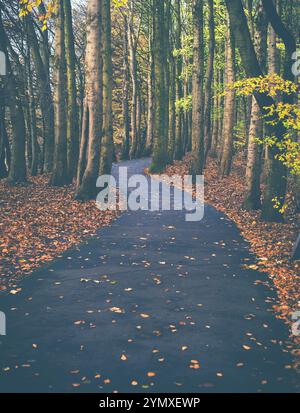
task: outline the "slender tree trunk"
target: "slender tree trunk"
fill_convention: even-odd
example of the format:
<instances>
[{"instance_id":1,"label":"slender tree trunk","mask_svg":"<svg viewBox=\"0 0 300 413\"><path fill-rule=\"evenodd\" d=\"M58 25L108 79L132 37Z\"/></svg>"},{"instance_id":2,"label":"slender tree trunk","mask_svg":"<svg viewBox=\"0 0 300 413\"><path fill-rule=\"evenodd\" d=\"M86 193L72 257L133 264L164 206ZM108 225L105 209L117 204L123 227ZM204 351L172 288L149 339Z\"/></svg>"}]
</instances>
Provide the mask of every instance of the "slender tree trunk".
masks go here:
<instances>
[{"instance_id":1,"label":"slender tree trunk","mask_svg":"<svg viewBox=\"0 0 300 413\"><path fill-rule=\"evenodd\" d=\"M165 106L165 96L166 92L165 81L165 70L164 66L165 58L164 35L165 37L164 12L165 0L153 0L154 31L154 75L154 140L153 161L150 170L154 173L159 173L163 171L168 161L167 150L167 141L168 135L165 126L166 116L165 112L167 109Z\"/></svg>"},{"instance_id":2,"label":"slender tree trunk","mask_svg":"<svg viewBox=\"0 0 300 413\"><path fill-rule=\"evenodd\" d=\"M220 132L219 129L220 125L219 118L221 117L220 110L220 97L218 93L220 80L220 70L216 70L215 84L214 91L215 89L215 94L214 101L215 99L214 112L213 130L212 135L212 142L211 146L210 155L212 158L216 158L217 156L219 137Z\"/></svg>"},{"instance_id":3,"label":"slender tree trunk","mask_svg":"<svg viewBox=\"0 0 300 413\"><path fill-rule=\"evenodd\" d=\"M36 115L36 108L33 88L32 71L30 64L30 48L29 53L28 60L29 58L28 79L28 88L29 108L30 128L31 154L30 171L32 176L36 176L38 172L39 152L39 147L37 139Z\"/></svg>"},{"instance_id":4,"label":"slender tree trunk","mask_svg":"<svg viewBox=\"0 0 300 413\"><path fill-rule=\"evenodd\" d=\"M76 60L73 30L71 0L64 0L63 2L65 21L64 27L65 45L67 76L67 151L68 177L71 183L76 174L76 170L78 162L79 150L79 122L77 100L76 75L75 69L76 65Z\"/></svg>"},{"instance_id":5,"label":"slender tree trunk","mask_svg":"<svg viewBox=\"0 0 300 413\"><path fill-rule=\"evenodd\" d=\"M132 94L131 117L131 139L130 158L132 159L136 157L137 155L139 144L139 140L140 138L138 134L139 127L138 122L138 107L139 85L137 73L136 41L135 37L134 28L134 17L133 0L129 0L129 11L128 34L128 41L130 61L130 72L132 84Z\"/></svg>"},{"instance_id":6,"label":"slender tree trunk","mask_svg":"<svg viewBox=\"0 0 300 413\"><path fill-rule=\"evenodd\" d=\"M167 141L166 140L167 150L167 163L169 162L168 155L168 142L169 136L170 120L169 107L170 103L169 99L170 99L169 93L170 87L170 76L171 78L170 72L171 50L171 42L170 35L172 14L171 13L172 4L172 0L165 0L164 21L165 22L164 27L164 60L163 65L164 63L165 79L165 133Z\"/></svg>"},{"instance_id":7,"label":"slender tree trunk","mask_svg":"<svg viewBox=\"0 0 300 413\"><path fill-rule=\"evenodd\" d=\"M0 7L0 48L4 53L6 57L6 65L7 69L6 82L6 94L8 97L8 103L11 121L12 133L11 159L8 182L13 185L26 182L26 170L25 147L25 133L26 135L24 116L20 96L19 96L16 82L8 55L8 40L2 22L2 11Z\"/></svg>"},{"instance_id":8,"label":"slender tree trunk","mask_svg":"<svg viewBox=\"0 0 300 413\"><path fill-rule=\"evenodd\" d=\"M153 59L154 58L150 57L150 68L148 74L147 87L148 85L148 95L147 116L147 128L146 149L146 154L148 155L151 153L153 145L153 122L154 118L153 109L153 74L154 70L153 65ZM150 52L150 55L152 55L152 52Z\"/></svg>"},{"instance_id":9,"label":"slender tree trunk","mask_svg":"<svg viewBox=\"0 0 300 413\"><path fill-rule=\"evenodd\" d=\"M268 71L270 74L279 73L280 71L279 57L279 53L277 49L277 36L271 24L269 24L268 29ZM269 0L272 1L274 0Z\"/></svg>"},{"instance_id":10,"label":"slender tree trunk","mask_svg":"<svg viewBox=\"0 0 300 413\"><path fill-rule=\"evenodd\" d=\"M130 125L129 106L128 102L129 102L130 91L129 90L129 70L130 72L128 57L128 38L127 34L128 30L128 25L127 18L125 15L124 20L123 51L123 99L122 103L123 123L123 143L121 159L125 160L129 159L130 143Z\"/></svg>"},{"instance_id":11,"label":"slender tree trunk","mask_svg":"<svg viewBox=\"0 0 300 413\"><path fill-rule=\"evenodd\" d=\"M175 105L176 95L176 71L175 60L172 54L170 60L170 76L169 99L169 126L168 149L168 154L169 162L173 161L175 153L175 147L176 125L176 109Z\"/></svg>"},{"instance_id":12,"label":"slender tree trunk","mask_svg":"<svg viewBox=\"0 0 300 413\"><path fill-rule=\"evenodd\" d=\"M177 108L176 113L176 122L175 145L175 160L181 160L183 156L183 138L182 133L183 113L181 108ZM174 9L175 14L176 18L175 39L175 48L179 51L182 47L182 33L181 28L182 24L181 19L181 0L175 0ZM183 60L181 55L176 57L176 100L177 102L181 100L183 96L183 87L181 78L182 74Z\"/></svg>"},{"instance_id":13,"label":"slender tree trunk","mask_svg":"<svg viewBox=\"0 0 300 413\"><path fill-rule=\"evenodd\" d=\"M112 78L113 74L112 69L112 59L111 36L111 4L110 0L102 0L102 21L103 43L103 132L100 165L100 175L107 175L111 174L111 171L113 159L113 126L112 103Z\"/></svg>"},{"instance_id":14,"label":"slender tree trunk","mask_svg":"<svg viewBox=\"0 0 300 413\"><path fill-rule=\"evenodd\" d=\"M87 35L86 58L85 67L86 65L86 80L84 110L81 147L78 174L76 199L84 201L94 199L97 193L96 182L99 174L100 158L100 150L102 133L103 109L103 84L102 79L103 73L102 46L102 0L89 0L87 11Z\"/></svg>"},{"instance_id":15,"label":"slender tree trunk","mask_svg":"<svg viewBox=\"0 0 300 413\"><path fill-rule=\"evenodd\" d=\"M204 163L204 93L203 89L204 67L204 54L203 23L204 25L203 16L203 0L194 0L193 5L193 28L194 34L193 57L193 74L192 97L193 101L192 118L192 156L191 173L194 175L199 175L203 173Z\"/></svg>"},{"instance_id":16,"label":"slender tree trunk","mask_svg":"<svg viewBox=\"0 0 300 413\"><path fill-rule=\"evenodd\" d=\"M43 56L41 53L39 43L35 31L31 15L29 15L25 17L28 19L28 27L35 68L37 77L37 81L39 85L40 101L43 123L44 157L44 172L49 173L52 171L53 166L54 144L54 111L52 94L48 69L45 65L45 59L47 65L48 59L45 50L45 45L43 45Z\"/></svg>"},{"instance_id":17,"label":"slender tree trunk","mask_svg":"<svg viewBox=\"0 0 300 413\"><path fill-rule=\"evenodd\" d=\"M247 154L246 181L246 192L245 199L243 204L243 208L247 210L257 210L261 208L261 193L260 184L261 162L261 145L256 142L256 139L260 137L261 139L263 132L263 124L261 116L260 109L255 98L253 96L252 101L251 120L249 132L249 138Z\"/></svg>"},{"instance_id":18,"label":"slender tree trunk","mask_svg":"<svg viewBox=\"0 0 300 413\"><path fill-rule=\"evenodd\" d=\"M260 186L261 164L262 147L255 139L263 137L263 122L259 106L254 96L252 102L251 119L250 123L247 158L246 179L246 193L243 207L248 210L256 210L261 208L261 190ZM266 59L267 31L267 23L262 5L260 2L257 12L254 28L254 41L259 63L263 69L266 65Z\"/></svg>"},{"instance_id":19,"label":"slender tree trunk","mask_svg":"<svg viewBox=\"0 0 300 413\"><path fill-rule=\"evenodd\" d=\"M5 113L4 94L2 89L0 87L0 144L0 179L7 178L10 164L10 151L9 142L6 129L5 120Z\"/></svg>"},{"instance_id":20,"label":"slender tree trunk","mask_svg":"<svg viewBox=\"0 0 300 413\"><path fill-rule=\"evenodd\" d=\"M205 144L205 159L206 159L211 148L212 144L212 136L211 119L212 97L212 86L214 70L215 41L215 32L214 9L214 0L208 0L209 14L209 47L208 54L209 52L207 71L206 75L205 98L205 103L204 105L205 109L204 118L205 126L204 124Z\"/></svg>"},{"instance_id":21,"label":"slender tree trunk","mask_svg":"<svg viewBox=\"0 0 300 413\"><path fill-rule=\"evenodd\" d=\"M66 90L66 71L65 48L64 38L65 36L65 24L63 0L56 0L57 13L56 17L55 40L54 71L54 103L55 125L55 146L53 172L50 182L52 186L63 186L69 183L67 159L67 133Z\"/></svg>"},{"instance_id":22,"label":"slender tree trunk","mask_svg":"<svg viewBox=\"0 0 300 413\"><path fill-rule=\"evenodd\" d=\"M224 118L223 125L224 123L223 138L223 145L220 162L219 173L220 177L228 176L231 170L233 154L233 134L234 124L235 102L235 92L233 88L227 85L234 83L235 79L235 49L233 35L229 27L228 29L226 39L226 44L225 48L226 58L225 68L226 78L225 82L226 84L226 91L224 107Z\"/></svg>"}]
</instances>

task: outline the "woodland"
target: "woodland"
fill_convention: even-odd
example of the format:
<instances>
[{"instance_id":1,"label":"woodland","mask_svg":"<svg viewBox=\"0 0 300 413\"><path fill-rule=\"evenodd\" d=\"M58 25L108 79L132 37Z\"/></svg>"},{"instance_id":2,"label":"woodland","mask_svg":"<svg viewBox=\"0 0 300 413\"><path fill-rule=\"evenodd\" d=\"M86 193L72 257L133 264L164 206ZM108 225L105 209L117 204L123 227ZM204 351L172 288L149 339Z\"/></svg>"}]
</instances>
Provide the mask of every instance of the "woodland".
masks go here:
<instances>
[{"instance_id":1,"label":"woodland","mask_svg":"<svg viewBox=\"0 0 300 413\"><path fill-rule=\"evenodd\" d=\"M118 212L96 210L94 201L99 190L96 186L97 177L111 174L112 164L151 157L151 165L145 172L152 174L204 175L206 183L206 201L235 221L258 261L249 267L268 275L279 296L276 310L280 318L290 321L291 314L299 308L299 248L292 262L292 253L300 229L300 117L299 94L300 58L300 0L0 0L0 64L5 64L5 75L0 76L0 290L10 290L17 295L19 279L59 256L69 248L96 234L97 230L116 219ZM299 338L298 345L292 349L299 356Z\"/></svg>"}]
</instances>

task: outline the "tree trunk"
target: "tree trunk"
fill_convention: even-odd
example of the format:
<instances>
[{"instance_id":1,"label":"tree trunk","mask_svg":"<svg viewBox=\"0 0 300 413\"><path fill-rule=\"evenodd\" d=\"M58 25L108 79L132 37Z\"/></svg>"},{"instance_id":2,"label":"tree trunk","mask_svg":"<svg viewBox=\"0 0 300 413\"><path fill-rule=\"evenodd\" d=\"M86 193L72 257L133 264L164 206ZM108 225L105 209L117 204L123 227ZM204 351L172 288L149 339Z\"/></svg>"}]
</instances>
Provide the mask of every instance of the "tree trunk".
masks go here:
<instances>
[{"instance_id":1,"label":"tree trunk","mask_svg":"<svg viewBox=\"0 0 300 413\"><path fill-rule=\"evenodd\" d=\"M176 95L176 71L175 60L173 56L170 56L170 76L169 99L169 126L168 149L168 154L169 162L172 162L174 160L175 150L176 122L176 109L175 105Z\"/></svg>"},{"instance_id":2,"label":"tree trunk","mask_svg":"<svg viewBox=\"0 0 300 413\"><path fill-rule=\"evenodd\" d=\"M40 48L33 24L32 17L29 15L25 17L28 19L28 27L32 51L39 89L40 95L40 101L43 123L44 156L44 172L49 173L52 171L53 165L54 143L54 111L52 94L49 76L47 69L42 58Z\"/></svg>"},{"instance_id":3,"label":"tree trunk","mask_svg":"<svg viewBox=\"0 0 300 413\"><path fill-rule=\"evenodd\" d=\"M130 143L130 125L129 106L128 101L129 103L129 97L130 93L129 88L129 73L128 48L128 38L127 34L128 30L128 25L127 18L128 17L124 16L124 24L123 47L123 99L122 103L123 123L123 144L121 157L124 161L129 159Z\"/></svg>"},{"instance_id":4,"label":"tree trunk","mask_svg":"<svg viewBox=\"0 0 300 413\"><path fill-rule=\"evenodd\" d=\"M139 85L137 73L137 66L136 47L137 47L134 30L134 23L133 19L134 19L133 1L131 0L129 2L129 9L128 36L128 41L130 61L130 72L132 84L131 126L131 139L130 158L133 159L138 155L139 140L140 138L138 134L139 127L138 120L138 109Z\"/></svg>"},{"instance_id":5,"label":"tree trunk","mask_svg":"<svg viewBox=\"0 0 300 413\"><path fill-rule=\"evenodd\" d=\"M12 131L11 162L8 178L8 182L13 185L26 182L26 170L25 147L25 125L23 109L22 108L20 96L19 96L16 82L8 55L8 40L2 22L2 12L0 8L0 49L4 52L6 59L7 74L6 77L6 94L8 97L8 103L10 115Z\"/></svg>"},{"instance_id":6,"label":"tree trunk","mask_svg":"<svg viewBox=\"0 0 300 413\"><path fill-rule=\"evenodd\" d=\"M193 56L193 69L192 92L193 107L192 112L192 156L191 173L194 175L200 175L203 173L204 163L204 93L203 89L204 67L204 59L203 18L203 0L194 0L193 5L193 29L194 33Z\"/></svg>"},{"instance_id":7,"label":"tree trunk","mask_svg":"<svg viewBox=\"0 0 300 413\"><path fill-rule=\"evenodd\" d=\"M31 154L30 171L32 176L36 176L38 172L39 154L39 147L37 139L36 115L36 108L33 88L32 71L30 64L30 47L29 52L28 60L29 64L28 73L28 94L29 106L30 132Z\"/></svg>"},{"instance_id":8,"label":"tree trunk","mask_svg":"<svg viewBox=\"0 0 300 413\"><path fill-rule=\"evenodd\" d=\"M176 122L175 145L175 160L181 160L183 156L183 138L182 133L183 113L181 108L176 108ZM179 51L182 47L182 43L181 38L182 34L181 29L181 0L175 0L175 6L174 4L176 20L175 37L175 48ZM183 88L181 76L182 74L183 60L180 54L176 58L176 100L177 102L181 100L183 96Z\"/></svg>"},{"instance_id":9,"label":"tree trunk","mask_svg":"<svg viewBox=\"0 0 300 413\"><path fill-rule=\"evenodd\" d=\"M153 160L150 168L151 172L156 173L162 172L167 164L168 159L167 152L167 132L165 126L166 117L165 96L166 92L165 83L165 70L164 66L165 58L164 35L165 37L164 12L165 0L153 0L154 31L154 46L153 56L154 58L154 132L153 130L154 138Z\"/></svg>"},{"instance_id":10,"label":"tree trunk","mask_svg":"<svg viewBox=\"0 0 300 413\"><path fill-rule=\"evenodd\" d=\"M218 93L220 81L220 70L218 69L216 74L215 81L215 95L214 99L215 101L214 110L214 114L213 118L214 118L213 124L212 141L210 153L211 158L217 158L218 146L219 140L219 136L221 132L219 129L220 125L220 121L219 120L221 116L220 109L221 98Z\"/></svg>"},{"instance_id":11,"label":"tree trunk","mask_svg":"<svg viewBox=\"0 0 300 413\"><path fill-rule=\"evenodd\" d=\"M212 96L212 86L214 70L215 39L215 32L214 9L214 0L208 0L209 14L209 47L208 54L209 52L209 57L206 76L205 97L205 102L204 106L205 110L204 117L205 126L204 124L205 148L205 159L206 159L211 148L212 144L212 137L211 118Z\"/></svg>"},{"instance_id":12,"label":"tree trunk","mask_svg":"<svg viewBox=\"0 0 300 413\"><path fill-rule=\"evenodd\" d=\"M224 126L223 133L223 145L220 162L219 171L219 175L222 177L230 175L231 170L233 154L233 134L234 124L235 102L235 92L233 88L227 85L234 83L235 79L235 49L233 37L233 33L231 31L228 27L226 38L225 52L226 56L225 70L226 78L225 82L226 84L226 92L224 106L224 118L223 122Z\"/></svg>"},{"instance_id":13,"label":"tree trunk","mask_svg":"<svg viewBox=\"0 0 300 413\"><path fill-rule=\"evenodd\" d=\"M67 76L67 151L68 178L71 183L76 174L76 170L78 162L79 150L79 124L77 100L76 75L75 69L76 63L72 17L71 0L63 0L65 24L64 23L64 28L66 60Z\"/></svg>"},{"instance_id":14,"label":"tree trunk","mask_svg":"<svg viewBox=\"0 0 300 413\"><path fill-rule=\"evenodd\" d=\"M56 0L57 13L56 17L55 38L54 73L54 104L55 126L55 145L53 171L50 183L53 186L62 186L66 185L70 182L69 180L67 160L67 146L66 133L67 129L66 94L66 70L65 47L64 39L65 35L65 31L64 26L65 22L63 0Z\"/></svg>"},{"instance_id":15,"label":"tree trunk","mask_svg":"<svg viewBox=\"0 0 300 413\"><path fill-rule=\"evenodd\" d=\"M102 22L103 44L103 132L100 165L100 175L107 175L111 174L111 171L113 159L113 127L112 104L112 59L111 36L111 9L110 11L111 4L110 0L102 0Z\"/></svg>"},{"instance_id":16,"label":"tree trunk","mask_svg":"<svg viewBox=\"0 0 300 413\"><path fill-rule=\"evenodd\" d=\"M6 129L5 120L5 108L3 91L0 88L0 102L1 100L0 107L0 179L7 178L10 164L10 151L9 142Z\"/></svg>"},{"instance_id":17,"label":"tree trunk","mask_svg":"<svg viewBox=\"0 0 300 413\"><path fill-rule=\"evenodd\" d=\"M86 70L86 80L84 110L80 158L79 162L76 199L84 201L94 199L97 193L96 182L99 174L100 150L102 133L103 109L103 90L102 77L103 73L102 46L102 17L101 13L102 9L102 0L89 0L87 11L87 40L85 64Z\"/></svg>"},{"instance_id":18,"label":"tree trunk","mask_svg":"<svg viewBox=\"0 0 300 413\"><path fill-rule=\"evenodd\" d=\"M261 164L262 149L261 145L256 142L257 138L263 139L263 122L259 106L255 98L253 96L249 133L246 174L246 192L243 207L247 210L257 210L261 208L261 190L260 186ZM266 64L267 29L267 22L263 8L261 3L259 3L254 26L254 39L255 47L259 63L262 68L265 68Z\"/></svg>"},{"instance_id":19,"label":"tree trunk","mask_svg":"<svg viewBox=\"0 0 300 413\"><path fill-rule=\"evenodd\" d=\"M148 74L147 86L148 92L147 118L147 128L146 149L146 155L149 155L151 153L153 145L153 117L154 119L153 112L153 98L154 100L153 93L153 70L154 72L153 65L153 60L154 59L150 58L150 68Z\"/></svg>"}]
</instances>

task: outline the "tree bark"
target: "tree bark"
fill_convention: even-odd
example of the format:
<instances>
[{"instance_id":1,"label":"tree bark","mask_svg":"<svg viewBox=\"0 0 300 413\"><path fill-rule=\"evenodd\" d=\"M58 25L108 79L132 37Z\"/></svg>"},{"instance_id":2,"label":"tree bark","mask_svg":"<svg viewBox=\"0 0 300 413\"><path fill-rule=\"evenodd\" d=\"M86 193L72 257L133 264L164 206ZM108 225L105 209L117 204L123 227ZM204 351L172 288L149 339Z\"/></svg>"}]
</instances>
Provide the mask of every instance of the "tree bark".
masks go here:
<instances>
[{"instance_id":1,"label":"tree bark","mask_svg":"<svg viewBox=\"0 0 300 413\"><path fill-rule=\"evenodd\" d=\"M132 94L131 117L131 137L130 158L133 159L138 156L138 152L139 142L140 137L138 133L140 127L138 123L139 118L138 114L139 84L137 73L137 62L136 49L137 45L133 26L134 22L134 9L133 0L129 0L129 10L128 33L128 41L130 61L130 72L132 84Z\"/></svg>"},{"instance_id":2,"label":"tree bark","mask_svg":"<svg viewBox=\"0 0 300 413\"><path fill-rule=\"evenodd\" d=\"M8 182L12 185L20 184L25 182L27 178L26 175L25 142L25 136L26 134L24 116L21 100L19 95L15 78L12 68L8 53L8 40L3 26L2 17L2 11L0 7L0 49L4 52L6 59L7 74L6 77L6 94L8 97L8 103L10 115L12 132L11 160L8 178Z\"/></svg>"},{"instance_id":3,"label":"tree bark","mask_svg":"<svg viewBox=\"0 0 300 413\"><path fill-rule=\"evenodd\" d=\"M40 103L43 121L44 159L44 172L48 173L52 172L53 165L54 145L54 111L52 94L49 75L47 72L48 68L45 66L44 61L49 62L45 56L46 52L41 55L41 51L34 27L31 15L29 15L25 17L28 21L28 26L30 41L39 88L40 96ZM44 51L45 45L44 44L43 49Z\"/></svg>"},{"instance_id":4,"label":"tree bark","mask_svg":"<svg viewBox=\"0 0 300 413\"><path fill-rule=\"evenodd\" d=\"M212 97L212 86L214 70L215 41L215 31L214 8L214 0L208 0L209 14L209 48L208 53L209 53L206 77L205 94L205 101L204 106L205 110L204 117L205 126L204 124L205 146L205 159L206 159L211 148L212 144L212 136L211 119Z\"/></svg>"},{"instance_id":5,"label":"tree bark","mask_svg":"<svg viewBox=\"0 0 300 413\"><path fill-rule=\"evenodd\" d=\"M166 92L165 81L165 70L164 66L165 58L164 38L165 34L164 17L165 17L164 12L165 0L154 0L153 5L154 27L153 31L154 35L154 54L154 111L154 137L153 160L150 168L151 172L156 173L162 172L167 164L168 159L167 152L167 132L165 126L166 117L165 96Z\"/></svg>"},{"instance_id":6,"label":"tree bark","mask_svg":"<svg viewBox=\"0 0 300 413\"><path fill-rule=\"evenodd\" d=\"M224 127L223 132L223 145L220 162L219 171L219 175L222 177L230 175L231 170L233 154L233 134L234 124L235 102L235 93L234 89L230 85L234 84L235 78L235 52L234 37L229 26L226 37L225 53L226 55L225 71L226 77L225 84L226 82L226 91L224 107L224 118L223 123Z\"/></svg>"},{"instance_id":7,"label":"tree bark","mask_svg":"<svg viewBox=\"0 0 300 413\"><path fill-rule=\"evenodd\" d=\"M124 16L124 24L123 47L123 99L122 103L123 123L123 144L121 157L124 161L129 159L130 143L130 124L129 107L129 103L128 105L130 95L129 86L129 78L130 74L128 55L128 34L127 36L128 28L128 23L127 18L128 17Z\"/></svg>"},{"instance_id":8,"label":"tree bark","mask_svg":"<svg viewBox=\"0 0 300 413\"><path fill-rule=\"evenodd\" d=\"M260 184L261 166L262 146L255 141L258 138L262 139L263 135L263 121L261 116L260 109L255 97L252 97L252 106L249 133L247 157L246 178L246 192L243 207L247 210L257 210L261 208L261 191ZM265 68L266 64L267 31L267 20L261 2L260 2L257 9L256 18L254 24L254 43L259 63L262 68Z\"/></svg>"},{"instance_id":9,"label":"tree bark","mask_svg":"<svg viewBox=\"0 0 300 413\"><path fill-rule=\"evenodd\" d=\"M203 173L204 163L204 92L203 88L204 68L204 41L203 36L204 30L203 26L204 22L203 15L203 0L194 0L193 5L193 31L194 35L193 52L193 68L192 91L192 152L191 173L194 175L200 175Z\"/></svg>"},{"instance_id":10,"label":"tree bark","mask_svg":"<svg viewBox=\"0 0 300 413\"><path fill-rule=\"evenodd\" d=\"M103 110L103 80L102 37L102 0L89 0L87 11L87 40L85 66L86 68L86 77L85 96L81 146L76 195L76 199L83 201L94 199L97 193L96 182L99 174L100 150L102 134Z\"/></svg>"},{"instance_id":11,"label":"tree bark","mask_svg":"<svg viewBox=\"0 0 300 413\"><path fill-rule=\"evenodd\" d=\"M103 44L103 131L100 164L100 175L107 175L111 174L111 171L113 159L113 125L112 102L112 78L113 74L112 67L112 58L111 35L111 4L110 0L102 0L102 22Z\"/></svg>"},{"instance_id":12,"label":"tree bark","mask_svg":"<svg viewBox=\"0 0 300 413\"><path fill-rule=\"evenodd\" d=\"M75 68L76 66L76 60L73 30L71 0L64 0L63 4L65 21L64 28L65 48L66 58L67 80L67 153L68 175L69 180L71 183L76 175L76 171L78 162L79 150L79 117L77 101L76 74Z\"/></svg>"},{"instance_id":13,"label":"tree bark","mask_svg":"<svg viewBox=\"0 0 300 413\"><path fill-rule=\"evenodd\" d=\"M175 142L175 160L181 160L183 157L183 138L182 133L183 113L181 108L176 108L176 119ZM182 26L181 17L181 0L175 0L174 9L176 19L175 38L175 46L176 50L180 51L182 47L182 38L181 24ZM181 100L183 96L183 88L181 76L182 75L183 59L180 53L176 58L176 100L177 102Z\"/></svg>"},{"instance_id":14,"label":"tree bark","mask_svg":"<svg viewBox=\"0 0 300 413\"><path fill-rule=\"evenodd\" d=\"M0 144L0 179L7 178L10 165L10 160L11 158L10 153L10 149L8 137L6 129L5 120L5 111L4 94L2 89L0 87Z\"/></svg>"},{"instance_id":15,"label":"tree bark","mask_svg":"<svg viewBox=\"0 0 300 413\"><path fill-rule=\"evenodd\" d=\"M66 185L70 182L69 180L67 160L67 118L66 103L67 99L66 90L66 70L65 45L64 41L65 35L65 24L63 0L57 0L56 3L57 13L56 17L55 38L54 72L54 105L55 127L55 145L53 171L50 183L53 186L62 186Z\"/></svg>"}]
</instances>

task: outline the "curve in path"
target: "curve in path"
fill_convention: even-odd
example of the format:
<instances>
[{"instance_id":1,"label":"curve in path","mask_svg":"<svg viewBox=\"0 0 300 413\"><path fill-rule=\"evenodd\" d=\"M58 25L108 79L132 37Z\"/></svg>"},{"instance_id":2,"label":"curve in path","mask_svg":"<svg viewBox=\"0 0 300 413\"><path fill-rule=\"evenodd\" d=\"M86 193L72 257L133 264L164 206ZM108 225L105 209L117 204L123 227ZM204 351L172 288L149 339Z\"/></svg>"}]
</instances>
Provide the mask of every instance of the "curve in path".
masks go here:
<instances>
[{"instance_id":1,"label":"curve in path","mask_svg":"<svg viewBox=\"0 0 300 413\"><path fill-rule=\"evenodd\" d=\"M287 327L273 315L272 308L277 295L263 284L268 281L263 274L242 267L252 260L247 243L241 237L235 225L212 207L206 206L205 217L200 223L186 223L183 212L126 212L110 226L99 231L98 236L69 251L50 265L41 269L21 283L22 291L18 296L1 295L0 307L7 315L7 337L0 337L0 392L249 392L266 391L275 392L296 391L298 378L292 370L287 368L291 363L290 355L284 350L284 342L288 337ZM129 168L130 174L142 172L149 159L120 164Z\"/></svg>"}]
</instances>

